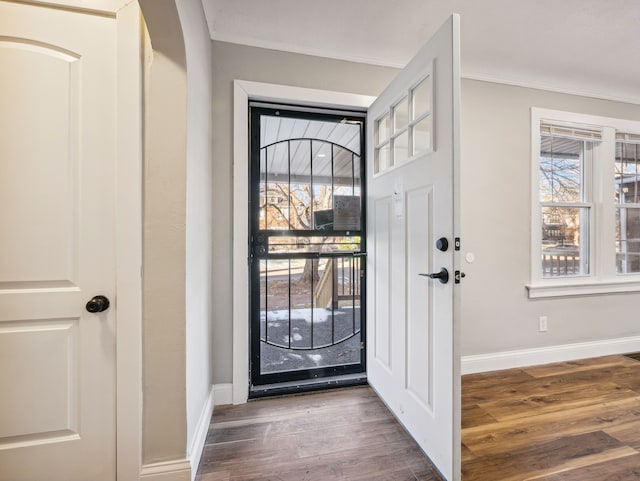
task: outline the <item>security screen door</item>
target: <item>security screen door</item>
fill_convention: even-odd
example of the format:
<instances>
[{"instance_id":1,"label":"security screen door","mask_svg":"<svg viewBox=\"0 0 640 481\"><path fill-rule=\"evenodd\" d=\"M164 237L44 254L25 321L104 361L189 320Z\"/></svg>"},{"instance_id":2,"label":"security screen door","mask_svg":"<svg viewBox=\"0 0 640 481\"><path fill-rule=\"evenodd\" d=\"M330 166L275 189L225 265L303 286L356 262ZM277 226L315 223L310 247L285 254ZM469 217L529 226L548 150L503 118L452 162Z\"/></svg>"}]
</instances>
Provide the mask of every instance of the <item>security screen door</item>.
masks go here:
<instances>
[{"instance_id":1,"label":"security screen door","mask_svg":"<svg viewBox=\"0 0 640 481\"><path fill-rule=\"evenodd\" d=\"M282 383L314 380L327 383L326 378L365 372L364 325L364 266L365 239L363 193L364 114L337 112L254 103L250 105L251 169L250 193L251 343L251 395L282 387Z\"/></svg>"}]
</instances>

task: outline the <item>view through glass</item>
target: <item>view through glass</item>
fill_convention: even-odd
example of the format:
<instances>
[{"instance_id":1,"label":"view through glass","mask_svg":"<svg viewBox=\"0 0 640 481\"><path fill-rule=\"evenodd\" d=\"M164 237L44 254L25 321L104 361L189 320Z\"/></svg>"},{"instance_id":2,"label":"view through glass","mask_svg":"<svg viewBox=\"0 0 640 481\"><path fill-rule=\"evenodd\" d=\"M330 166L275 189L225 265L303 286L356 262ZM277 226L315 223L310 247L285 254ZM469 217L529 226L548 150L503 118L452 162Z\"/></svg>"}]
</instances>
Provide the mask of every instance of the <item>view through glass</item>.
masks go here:
<instances>
[{"instance_id":1,"label":"view through glass","mask_svg":"<svg viewBox=\"0 0 640 481\"><path fill-rule=\"evenodd\" d=\"M546 135L542 135L539 163L539 190L542 224L542 272L544 277L585 275L589 273L589 231L591 210L586 170L586 155L591 149L591 143L583 140Z\"/></svg>"},{"instance_id":2,"label":"view through glass","mask_svg":"<svg viewBox=\"0 0 640 481\"><path fill-rule=\"evenodd\" d=\"M364 371L362 306L364 265L363 259L362 144L363 122L361 118L288 112L280 109L252 108L252 198L257 200L251 203L252 225L252 384L259 384L329 376Z\"/></svg>"}]
</instances>

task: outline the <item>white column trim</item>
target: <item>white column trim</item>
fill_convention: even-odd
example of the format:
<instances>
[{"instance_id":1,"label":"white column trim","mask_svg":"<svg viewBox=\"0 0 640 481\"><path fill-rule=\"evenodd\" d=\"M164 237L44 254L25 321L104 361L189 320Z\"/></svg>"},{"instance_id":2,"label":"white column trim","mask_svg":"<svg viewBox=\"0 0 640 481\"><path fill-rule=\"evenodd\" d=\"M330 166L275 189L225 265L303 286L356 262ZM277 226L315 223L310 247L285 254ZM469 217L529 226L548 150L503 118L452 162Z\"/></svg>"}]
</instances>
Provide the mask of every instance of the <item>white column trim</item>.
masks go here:
<instances>
[{"instance_id":1,"label":"white column trim","mask_svg":"<svg viewBox=\"0 0 640 481\"><path fill-rule=\"evenodd\" d=\"M116 326L116 468L118 480L134 480L139 478L142 459L142 374L142 186L142 91L141 87L142 67L140 58L141 40L141 13L137 2L132 2L117 12L117 108L118 138L117 142L116 229L116 297L117 305Z\"/></svg>"}]
</instances>

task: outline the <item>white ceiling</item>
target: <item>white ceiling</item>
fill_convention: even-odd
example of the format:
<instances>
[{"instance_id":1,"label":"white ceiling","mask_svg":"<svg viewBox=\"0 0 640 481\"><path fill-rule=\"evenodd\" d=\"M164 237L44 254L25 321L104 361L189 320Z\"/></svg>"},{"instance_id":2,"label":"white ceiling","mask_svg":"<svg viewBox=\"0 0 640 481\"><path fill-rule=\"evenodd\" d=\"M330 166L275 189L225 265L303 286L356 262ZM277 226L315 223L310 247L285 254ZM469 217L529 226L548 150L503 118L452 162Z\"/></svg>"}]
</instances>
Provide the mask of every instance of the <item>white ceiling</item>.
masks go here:
<instances>
[{"instance_id":1,"label":"white ceiling","mask_svg":"<svg viewBox=\"0 0 640 481\"><path fill-rule=\"evenodd\" d=\"M636 103L640 103L640 0L202 0L212 38L216 40L367 63L402 67L453 11L461 15L462 73L465 77L550 89Z\"/></svg>"}]
</instances>

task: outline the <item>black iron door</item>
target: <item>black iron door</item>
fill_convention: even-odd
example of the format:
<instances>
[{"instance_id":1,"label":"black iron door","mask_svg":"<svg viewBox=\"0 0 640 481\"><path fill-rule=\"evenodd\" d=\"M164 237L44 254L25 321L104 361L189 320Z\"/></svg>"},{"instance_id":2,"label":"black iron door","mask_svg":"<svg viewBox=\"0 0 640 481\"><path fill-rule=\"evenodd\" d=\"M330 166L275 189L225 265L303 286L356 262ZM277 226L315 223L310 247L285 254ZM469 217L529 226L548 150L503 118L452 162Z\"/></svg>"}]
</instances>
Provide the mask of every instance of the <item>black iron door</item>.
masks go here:
<instances>
[{"instance_id":1,"label":"black iron door","mask_svg":"<svg viewBox=\"0 0 640 481\"><path fill-rule=\"evenodd\" d=\"M365 275L364 142L364 114L326 111L260 104L250 106L251 158L250 213L251 323L251 376L252 392L263 391L265 385L294 381L326 379L365 371L364 314Z\"/></svg>"}]
</instances>

